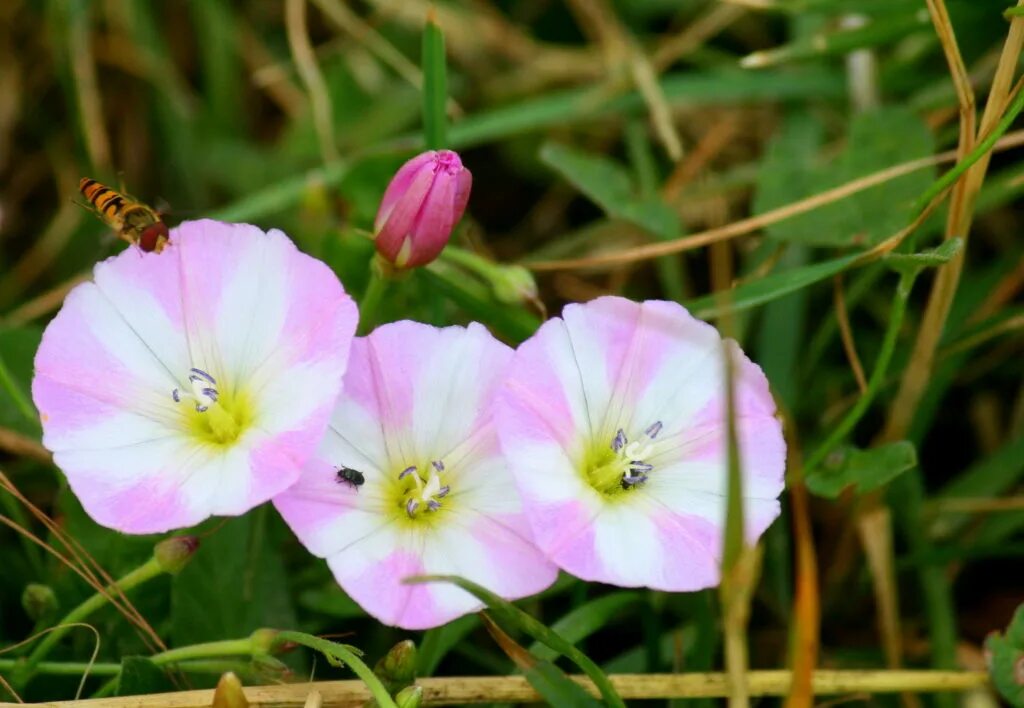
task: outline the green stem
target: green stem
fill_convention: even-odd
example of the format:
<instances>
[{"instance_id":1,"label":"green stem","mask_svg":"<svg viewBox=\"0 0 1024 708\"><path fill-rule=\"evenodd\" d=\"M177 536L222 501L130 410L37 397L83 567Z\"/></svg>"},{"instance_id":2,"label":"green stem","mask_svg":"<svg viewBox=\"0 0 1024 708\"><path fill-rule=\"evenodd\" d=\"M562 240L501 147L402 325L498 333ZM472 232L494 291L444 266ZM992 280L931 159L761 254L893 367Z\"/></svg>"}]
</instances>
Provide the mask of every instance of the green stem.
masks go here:
<instances>
[{"instance_id":1,"label":"green stem","mask_svg":"<svg viewBox=\"0 0 1024 708\"><path fill-rule=\"evenodd\" d=\"M1011 126L1018 115L1024 108L1024 90L1018 90L1012 102L997 125L967 156L939 178L932 185L915 203L914 213L919 215L936 196L955 183L957 179L975 163L991 150L996 142Z\"/></svg>"},{"instance_id":2,"label":"green stem","mask_svg":"<svg viewBox=\"0 0 1024 708\"><path fill-rule=\"evenodd\" d=\"M115 677L120 673L122 665L115 662L99 662L91 664L87 662L69 662L41 661L36 665L35 670L37 674L61 676L80 676L86 673L90 675ZM177 667L184 671L219 674L227 670L237 670L242 666L236 661L214 660L177 661ZM0 671L8 671L17 670L25 662L20 659L0 659Z\"/></svg>"},{"instance_id":3,"label":"green stem","mask_svg":"<svg viewBox=\"0 0 1024 708\"><path fill-rule=\"evenodd\" d=\"M24 417L36 427L39 427L39 418L34 408L14 379L2 356L0 356L0 384L8 393L15 406Z\"/></svg>"},{"instance_id":4,"label":"green stem","mask_svg":"<svg viewBox=\"0 0 1024 708\"><path fill-rule=\"evenodd\" d=\"M375 257L370 268L370 278L360 303L359 308L360 319L359 324L359 331L364 334L371 330L373 324L376 320L376 314L387 286L387 280L383 274L381 268Z\"/></svg>"},{"instance_id":5,"label":"green stem","mask_svg":"<svg viewBox=\"0 0 1024 708\"><path fill-rule=\"evenodd\" d=\"M19 684L24 685L29 680L39 664L56 644L69 632L73 625L81 623L96 611L106 605L111 597L119 592L124 593L164 573L164 569L155 556L106 588L104 593L97 592L72 610L60 620L52 631L45 635L28 656L21 668L17 679Z\"/></svg>"},{"instance_id":6,"label":"green stem","mask_svg":"<svg viewBox=\"0 0 1024 708\"><path fill-rule=\"evenodd\" d=\"M254 654L255 648L251 638L247 637L243 639L223 640L186 646L170 650L154 655L150 659L154 664L161 665L172 663L178 663L185 660L200 659L229 656L246 656Z\"/></svg>"},{"instance_id":7,"label":"green stem","mask_svg":"<svg viewBox=\"0 0 1024 708\"><path fill-rule=\"evenodd\" d=\"M366 685L380 708L398 708L380 680L366 664L358 657L356 653L344 645L301 632L283 631L276 636L279 642L293 642L313 649L322 653L331 661L339 661L350 667L353 671Z\"/></svg>"},{"instance_id":8,"label":"green stem","mask_svg":"<svg viewBox=\"0 0 1024 708\"><path fill-rule=\"evenodd\" d=\"M933 669L956 669L957 628L956 615L949 578L944 565L926 562L919 565L919 580L928 619L928 631ZM920 469L913 469L896 481L902 504L901 517L908 519L904 527L909 547L913 554L920 557L926 556L934 549L925 532L926 522L923 512L925 491ZM957 701L951 696L936 696L936 702L939 708L955 708Z\"/></svg>"},{"instance_id":9,"label":"green stem","mask_svg":"<svg viewBox=\"0 0 1024 708\"><path fill-rule=\"evenodd\" d=\"M902 272L900 278L882 345L865 392L839 424L834 427L828 437L809 457L805 467L805 475L814 470L828 455L851 431L864 414L880 390L893 355L900 328L906 311L907 301L914 282L920 270L914 269Z\"/></svg>"}]
</instances>

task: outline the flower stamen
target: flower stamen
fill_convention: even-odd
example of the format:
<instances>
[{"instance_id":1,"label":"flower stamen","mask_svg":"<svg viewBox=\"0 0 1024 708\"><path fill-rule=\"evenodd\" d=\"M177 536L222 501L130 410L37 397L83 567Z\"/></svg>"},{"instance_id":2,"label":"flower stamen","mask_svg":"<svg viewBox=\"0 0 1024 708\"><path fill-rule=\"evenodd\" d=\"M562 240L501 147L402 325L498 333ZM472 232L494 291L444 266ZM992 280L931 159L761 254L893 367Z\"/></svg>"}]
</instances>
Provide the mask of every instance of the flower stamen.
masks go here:
<instances>
[{"instance_id":1,"label":"flower stamen","mask_svg":"<svg viewBox=\"0 0 1024 708\"><path fill-rule=\"evenodd\" d=\"M618 429L609 446L611 455L606 451L597 455L597 460L587 470L588 480L595 489L607 495L612 495L623 490L629 490L647 482L655 467L646 461L655 455L657 446L654 441L664 426L661 421L656 421L645 429L640 439L630 441L623 428Z\"/></svg>"},{"instance_id":2,"label":"flower stamen","mask_svg":"<svg viewBox=\"0 0 1024 708\"><path fill-rule=\"evenodd\" d=\"M404 483L403 491L400 504L410 519L416 518L418 511L434 512L442 508L442 504L439 500L447 496L451 490L450 485L442 485L440 476L445 470L445 464L440 460L433 460L422 473L417 466L408 466L399 473L398 479Z\"/></svg>"},{"instance_id":3,"label":"flower stamen","mask_svg":"<svg viewBox=\"0 0 1024 708\"><path fill-rule=\"evenodd\" d=\"M210 406L218 401L219 396L216 380L208 373L200 369L192 367L188 378L191 388L191 393L183 393L177 388L172 389L172 397L175 403L180 403L183 397L192 398L195 403L195 410L201 413L206 412Z\"/></svg>"}]
</instances>

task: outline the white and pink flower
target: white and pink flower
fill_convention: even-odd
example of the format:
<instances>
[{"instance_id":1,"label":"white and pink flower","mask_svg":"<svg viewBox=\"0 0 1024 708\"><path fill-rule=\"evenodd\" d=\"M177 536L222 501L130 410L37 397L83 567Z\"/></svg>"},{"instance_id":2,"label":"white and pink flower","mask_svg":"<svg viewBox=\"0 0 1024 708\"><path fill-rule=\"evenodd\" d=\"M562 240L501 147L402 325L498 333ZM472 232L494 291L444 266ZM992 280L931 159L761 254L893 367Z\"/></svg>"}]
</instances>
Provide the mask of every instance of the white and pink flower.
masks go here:
<instances>
[{"instance_id":1,"label":"white and pink flower","mask_svg":"<svg viewBox=\"0 0 1024 708\"><path fill-rule=\"evenodd\" d=\"M383 326L354 342L344 389L321 447L296 484L273 502L307 549L326 560L342 588L369 613L386 624L412 629L430 628L483 607L473 596L454 586L438 583L409 585L402 582L406 577L427 574L454 574L476 582L510 600L536 593L552 583L558 571L534 547L518 494L499 445L492 417L492 400L514 352L494 339L482 326L437 328L414 322L404 321Z\"/></svg>"},{"instance_id":2,"label":"white and pink flower","mask_svg":"<svg viewBox=\"0 0 1024 708\"><path fill-rule=\"evenodd\" d=\"M128 250L95 266L94 281L75 287L46 331L36 357L33 396L43 423L43 440L88 513L99 523L127 533L150 533L191 526L213 515L238 515L274 496L292 484L322 437L339 391L357 318L356 307L327 266L305 255L280 231L265 233L254 226L205 221L186 222L171 232L171 244L159 255Z\"/></svg>"},{"instance_id":3,"label":"white and pink flower","mask_svg":"<svg viewBox=\"0 0 1024 708\"><path fill-rule=\"evenodd\" d=\"M785 445L765 376L732 341L723 342L717 331L674 303L658 301L639 303L617 297L603 297L584 305L570 305L517 350L496 407L497 427L538 546L556 564L579 578L630 587L640 586L669 591L689 591L718 584L726 503L727 467L724 366L726 351L735 364L736 412L741 462L747 539L754 542L780 513L777 499L783 487Z\"/></svg>"}]
</instances>

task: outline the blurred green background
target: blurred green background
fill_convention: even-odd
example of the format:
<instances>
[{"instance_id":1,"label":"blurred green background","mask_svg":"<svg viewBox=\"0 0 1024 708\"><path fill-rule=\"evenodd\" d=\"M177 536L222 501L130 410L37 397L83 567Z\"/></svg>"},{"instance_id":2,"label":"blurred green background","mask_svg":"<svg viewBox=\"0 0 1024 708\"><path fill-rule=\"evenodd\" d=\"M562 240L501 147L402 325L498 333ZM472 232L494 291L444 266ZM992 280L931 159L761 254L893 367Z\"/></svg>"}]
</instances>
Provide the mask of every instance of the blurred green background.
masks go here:
<instances>
[{"instance_id":1,"label":"blurred green background","mask_svg":"<svg viewBox=\"0 0 1024 708\"><path fill-rule=\"evenodd\" d=\"M880 437L909 366L936 270L925 269L908 298L897 290L899 263L854 256L900 231L915 216L914 203L951 162L929 165L791 218L759 221L729 237L659 258L536 272L537 301L496 291L493 280L449 257L390 286L376 320L410 318L443 325L479 319L513 345L530 334L546 311L608 293L679 300L707 319L723 313L709 294L738 286L728 326L768 375L786 420L798 488L800 460L828 450L810 478L809 531L794 536L791 502L767 535L748 639L753 667L786 667L794 618L795 545L814 540L821 607L821 665L833 667L884 666L897 639L906 665L979 668L984 635L1005 625L1024 596L1024 358L1022 352L1024 257L1020 204L1024 165L1017 151L1000 148L981 188L967 241L963 270L923 391L895 439ZM154 540L125 537L99 528L83 514L57 471L29 444L40 437L29 397L31 363L42 329L71 285L124 245L76 201L79 177L94 177L162 209L169 224L204 216L282 228L307 251L327 261L357 298L366 286L376 205L394 169L422 147L420 50L429 3L422 0L255 0L5 0L0 9L0 469L116 577L148 557ZM475 177L470 207L452 243L489 261L523 264L603 255L727 227L893 166L957 148L960 114L947 62L924 0L454 0L432 3L448 49L449 139ZM422 640L422 674L506 674L513 667L472 616L422 635L380 627L340 592L322 562L310 558L268 507L238 519L207 523L200 553L181 576L156 581L132 599L169 646L244 636L261 625L346 634L373 659L406 635ZM608 588L564 578L553 589L522 605L575 641L610 673L721 667L717 593L670 594ZM20 602L27 582L48 583L66 612L92 590L24 537L0 527L0 648L55 622L62 612L31 619ZM1004 1L948 0L948 10L978 106L983 108L1009 28ZM878 604L861 544L879 540L893 548L892 587L884 601L899 603L902 622L884 639L876 624ZM147 652L137 634L110 608L96 615L102 663ZM940 245L948 210L941 205L897 250L918 252ZM31 683L26 699L71 698L79 678L65 675ZM87 661L95 639L76 632L50 658ZM0 490L0 514L46 537L14 497ZM857 413L858 365L872 384L873 401ZM865 521L891 509L892 538ZM210 674L188 674L170 685L208 686ZM246 681L267 680L267 667L245 666ZM344 675L320 661L316 677ZM879 353L893 357L885 372L874 369Z\"/></svg>"}]
</instances>

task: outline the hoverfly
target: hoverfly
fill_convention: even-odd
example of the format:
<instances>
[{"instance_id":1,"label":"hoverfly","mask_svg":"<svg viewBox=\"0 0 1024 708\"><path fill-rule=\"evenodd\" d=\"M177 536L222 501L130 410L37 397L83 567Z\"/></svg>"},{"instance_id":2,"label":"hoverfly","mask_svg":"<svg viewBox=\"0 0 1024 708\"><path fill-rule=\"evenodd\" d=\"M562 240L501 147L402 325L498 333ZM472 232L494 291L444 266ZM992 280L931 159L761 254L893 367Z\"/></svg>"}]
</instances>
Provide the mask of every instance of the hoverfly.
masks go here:
<instances>
[{"instance_id":1,"label":"hoverfly","mask_svg":"<svg viewBox=\"0 0 1024 708\"><path fill-rule=\"evenodd\" d=\"M157 212L148 206L124 194L118 192L90 178L81 178L80 183L80 190L102 221L112 228L120 238L138 247L144 252L160 253L169 242L168 228Z\"/></svg>"},{"instance_id":2,"label":"hoverfly","mask_svg":"<svg viewBox=\"0 0 1024 708\"><path fill-rule=\"evenodd\" d=\"M358 487L365 483L365 476L360 472L356 470L342 466L336 471L336 481L347 485L358 491Z\"/></svg>"}]
</instances>

